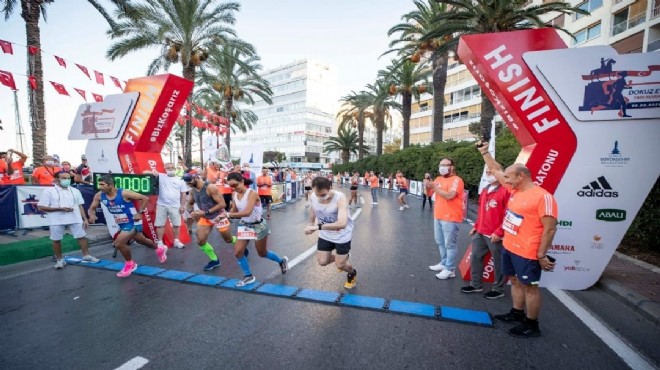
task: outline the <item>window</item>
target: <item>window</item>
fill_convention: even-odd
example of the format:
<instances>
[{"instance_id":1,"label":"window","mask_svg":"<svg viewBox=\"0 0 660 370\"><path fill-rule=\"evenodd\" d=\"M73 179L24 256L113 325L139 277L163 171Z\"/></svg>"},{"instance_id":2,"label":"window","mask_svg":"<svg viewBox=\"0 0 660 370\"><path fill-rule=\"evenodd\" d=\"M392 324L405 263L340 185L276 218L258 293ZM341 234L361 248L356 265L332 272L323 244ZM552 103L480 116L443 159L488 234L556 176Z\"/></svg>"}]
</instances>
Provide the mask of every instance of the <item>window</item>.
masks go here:
<instances>
[{"instance_id":1,"label":"window","mask_svg":"<svg viewBox=\"0 0 660 370\"><path fill-rule=\"evenodd\" d=\"M589 12L593 12L596 9L601 8L603 4L603 0L589 0L577 6L578 8ZM580 14L576 13L575 18L576 20L585 17L585 15Z\"/></svg>"},{"instance_id":2,"label":"window","mask_svg":"<svg viewBox=\"0 0 660 370\"><path fill-rule=\"evenodd\" d=\"M576 39L572 41L572 45L578 45L585 42L599 37L601 32L601 24L600 22L579 31L574 34L575 38Z\"/></svg>"}]
</instances>

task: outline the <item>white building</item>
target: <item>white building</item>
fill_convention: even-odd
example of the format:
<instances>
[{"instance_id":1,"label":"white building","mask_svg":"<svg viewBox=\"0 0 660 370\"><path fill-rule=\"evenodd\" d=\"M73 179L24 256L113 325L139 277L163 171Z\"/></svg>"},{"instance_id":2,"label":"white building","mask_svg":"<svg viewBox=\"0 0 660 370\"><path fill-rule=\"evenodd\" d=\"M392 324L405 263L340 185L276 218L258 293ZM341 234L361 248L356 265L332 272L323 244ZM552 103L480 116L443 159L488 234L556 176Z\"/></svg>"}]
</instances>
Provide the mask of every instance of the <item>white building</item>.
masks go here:
<instances>
[{"instance_id":1,"label":"white building","mask_svg":"<svg viewBox=\"0 0 660 370\"><path fill-rule=\"evenodd\" d=\"M258 98L254 105L249 107L260 119L253 129L244 134L238 133L232 136L231 149L233 157L240 157L241 150L246 144L262 143L265 151L278 151L286 154L286 166L303 169L329 169L332 158L323 152L323 142L333 135L335 122L334 113L337 109L338 102L337 73L333 67L316 61L304 59L280 67L265 71L262 75L270 84L274 94L272 98L274 104L270 105Z\"/></svg>"}]
</instances>

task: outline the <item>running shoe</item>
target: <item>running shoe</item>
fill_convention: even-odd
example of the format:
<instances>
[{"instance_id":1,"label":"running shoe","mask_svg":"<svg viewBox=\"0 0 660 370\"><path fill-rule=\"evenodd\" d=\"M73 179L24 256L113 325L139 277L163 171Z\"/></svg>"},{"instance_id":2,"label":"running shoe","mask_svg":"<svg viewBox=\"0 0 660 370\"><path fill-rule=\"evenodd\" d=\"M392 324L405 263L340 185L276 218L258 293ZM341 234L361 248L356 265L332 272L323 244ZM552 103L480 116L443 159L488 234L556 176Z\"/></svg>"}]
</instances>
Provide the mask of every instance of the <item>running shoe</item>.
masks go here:
<instances>
[{"instance_id":1,"label":"running shoe","mask_svg":"<svg viewBox=\"0 0 660 370\"><path fill-rule=\"evenodd\" d=\"M496 299L501 298L505 296L503 292L500 292L494 291L493 290L489 292L484 294L484 298L489 299Z\"/></svg>"},{"instance_id":2,"label":"running shoe","mask_svg":"<svg viewBox=\"0 0 660 370\"><path fill-rule=\"evenodd\" d=\"M132 272L136 270L138 267L137 263L133 262L130 264L126 262L122 270L117 273L116 276L122 278L130 276Z\"/></svg>"},{"instance_id":3,"label":"running shoe","mask_svg":"<svg viewBox=\"0 0 660 370\"><path fill-rule=\"evenodd\" d=\"M237 237L236 236L232 236L232 240L231 244L236 244L237 240Z\"/></svg>"},{"instance_id":4,"label":"running shoe","mask_svg":"<svg viewBox=\"0 0 660 370\"><path fill-rule=\"evenodd\" d=\"M167 247L165 246L160 246L156 248L156 253L159 259L160 263L165 263L167 259Z\"/></svg>"},{"instance_id":5,"label":"running shoe","mask_svg":"<svg viewBox=\"0 0 660 370\"><path fill-rule=\"evenodd\" d=\"M181 249L185 248L185 246L179 239L175 239L173 243L173 246L176 248Z\"/></svg>"},{"instance_id":6,"label":"running shoe","mask_svg":"<svg viewBox=\"0 0 660 370\"><path fill-rule=\"evenodd\" d=\"M399 211L403 211L404 209L404 208L402 205L400 208L399 206Z\"/></svg>"},{"instance_id":7,"label":"running shoe","mask_svg":"<svg viewBox=\"0 0 660 370\"><path fill-rule=\"evenodd\" d=\"M409 205L405 204L403 207L407 209L409 208Z\"/></svg>"},{"instance_id":8,"label":"running shoe","mask_svg":"<svg viewBox=\"0 0 660 370\"><path fill-rule=\"evenodd\" d=\"M284 256L279 264L280 265L282 274L286 274L286 273L288 270L288 262L289 260L287 256Z\"/></svg>"},{"instance_id":9,"label":"running shoe","mask_svg":"<svg viewBox=\"0 0 660 370\"><path fill-rule=\"evenodd\" d=\"M65 259L58 259L54 267L56 269L63 269L65 267L66 263L64 260Z\"/></svg>"},{"instance_id":10,"label":"running shoe","mask_svg":"<svg viewBox=\"0 0 660 370\"><path fill-rule=\"evenodd\" d=\"M219 260L219 259L217 260L212 260L202 269L205 271L210 271L220 266L221 264Z\"/></svg>"},{"instance_id":11,"label":"running shoe","mask_svg":"<svg viewBox=\"0 0 660 370\"><path fill-rule=\"evenodd\" d=\"M244 277L242 280L241 280L236 283L236 287L242 287L253 283L256 282L256 278L252 275Z\"/></svg>"},{"instance_id":12,"label":"running shoe","mask_svg":"<svg viewBox=\"0 0 660 370\"><path fill-rule=\"evenodd\" d=\"M496 320L507 323L521 323L523 322L525 317L524 313L518 313L511 310L511 311L505 314L497 315L492 316Z\"/></svg>"},{"instance_id":13,"label":"running shoe","mask_svg":"<svg viewBox=\"0 0 660 370\"><path fill-rule=\"evenodd\" d=\"M100 261L99 259L93 256L89 255L86 255L82 257L82 260L83 262L96 263Z\"/></svg>"},{"instance_id":14,"label":"running shoe","mask_svg":"<svg viewBox=\"0 0 660 370\"><path fill-rule=\"evenodd\" d=\"M445 270L445 266L441 263L438 263L438 264L431 266L429 266L429 269L433 271L439 272Z\"/></svg>"},{"instance_id":15,"label":"running shoe","mask_svg":"<svg viewBox=\"0 0 660 370\"><path fill-rule=\"evenodd\" d=\"M357 278L356 280L357 273L356 269L353 269L353 272L347 274L347 281L344 285L344 288L347 289L351 289L355 287Z\"/></svg>"},{"instance_id":16,"label":"running shoe","mask_svg":"<svg viewBox=\"0 0 660 370\"><path fill-rule=\"evenodd\" d=\"M525 338L538 337L542 335L538 327L538 324L535 325L529 324L526 319L523 323L510 329L508 332L511 336L521 338Z\"/></svg>"},{"instance_id":17,"label":"running shoe","mask_svg":"<svg viewBox=\"0 0 660 370\"><path fill-rule=\"evenodd\" d=\"M454 271L450 271L445 269L438 274L434 275L437 276L435 277L441 280L445 280L450 278L454 278L455 277L455 273Z\"/></svg>"}]
</instances>

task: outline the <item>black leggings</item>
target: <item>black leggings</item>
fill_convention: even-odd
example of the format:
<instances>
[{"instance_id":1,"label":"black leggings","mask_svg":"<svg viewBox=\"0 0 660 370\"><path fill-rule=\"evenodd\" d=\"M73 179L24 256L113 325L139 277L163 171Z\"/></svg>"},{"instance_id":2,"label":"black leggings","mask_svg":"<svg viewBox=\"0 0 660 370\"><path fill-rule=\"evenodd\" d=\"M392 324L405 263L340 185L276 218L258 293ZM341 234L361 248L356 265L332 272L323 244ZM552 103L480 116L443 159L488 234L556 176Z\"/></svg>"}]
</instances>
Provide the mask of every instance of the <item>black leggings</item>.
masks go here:
<instances>
[{"instance_id":1,"label":"black leggings","mask_svg":"<svg viewBox=\"0 0 660 370\"><path fill-rule=\"evenodd\" d=\"M422 208L424 208L427 200L428 198L429 206L431 207L433 206L432 202L432 198L427 196L424 192L423 195L423 203Z\"/></svg>"}]
</instances>

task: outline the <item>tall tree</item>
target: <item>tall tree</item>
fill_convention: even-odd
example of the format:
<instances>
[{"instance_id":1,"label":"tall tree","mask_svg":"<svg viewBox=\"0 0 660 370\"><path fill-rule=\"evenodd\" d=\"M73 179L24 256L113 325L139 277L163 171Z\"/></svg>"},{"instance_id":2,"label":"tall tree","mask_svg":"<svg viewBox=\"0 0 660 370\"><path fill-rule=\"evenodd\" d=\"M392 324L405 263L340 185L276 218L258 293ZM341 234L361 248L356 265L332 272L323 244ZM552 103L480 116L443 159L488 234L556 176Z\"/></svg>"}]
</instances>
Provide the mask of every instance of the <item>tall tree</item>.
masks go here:
<instances>
[{"instance_id":1,"label":"tall tree","mask_svg":"<svg viewBox=\"0 0 660 370\"><path fill-rule=\"evenodd\" d=\"M410 122L412 111L412 104L413 98L418 101L420 100L420 95L426 92L433 93L428 87L428 78L431 74L431 70L426 64L415 64L405 57L398 60L393 60L391 64L384 70L379 71L379 76L390 84L389 91L391 95L400 95L402 100L403 132L403 148L407 148L410 144Z\"/></svg>"},{"instance_id":2,"label":"tall tree","mask_svg":"<svg viewBox=\"0 0 660 370\"><path fill-rule=\"evenodd\" d=\"M372 121L377 131L376 152L377 155L381 155L383 147L383 132L392 124L392 117L390 113L391 109L401 110L401 105L391 98L389 85L386 81L381 79L376 81L374 84L368 84L366 92L370 99L373 116Z\"/></svg>"},{"instance_id":3,"label":"tall tree","mask_svg":"<svg viewBox=\"0 0 660 370\"><path fill-rule=\"evenodd\" d=\"M432 0L413 0L416 9L402 16L403 22L392 27L388 32L388 37L398 33L398 38L390 43L390 49L387 53L396 51L401 55L407 57L414 63L420 62L423 53L429 52L432 72L433 90L433 113L432 142L443 141L444 113L444 93L447 79L448 49L437 49L447 40L441 39L422 40L423 36L435 29L434 20L441 14L445 13L445 5Z\"/></svg>"},{"instance_id":4,"label":"tall tree","mask_svg":"<svg viewBox=\"0 0 660 370\"><path fill-rule=\"evenodd\" d=\"M54 2L54 0L20 0L21 15L26 25L26 43L33 49L27 51L27 74L34 77L36 81L36 89L32 89L29 82L27 89L29 102L30 122L32 134L32 152L34 165L39 164L47 153L47 128L45 116L45 111L43 81L43 70L41 52L40 30L39 21L41 17L47 22L46 5ZM2 0L5 21L13 14L18 4L19 0ZM87 1L98 10L112 28L116 26L114 21L97 1L93 0ZM110 0L120 9L125 9L128 1Z\"/></svg>"},{"instance_id":5,"label":"tall tree","mask_svg":"<svg viewBox=\"0 0 660 370\"><path fill-rule=\"evenodd\" d=\"M577 14L589 15L590 13L566 2L556 1L548 2L538 5L526 6L529 2L525 0L437 0L437 2L448 7L448 11L436 14L432 20L432 27L426 30L420 40L424 43L431 43L435 40L448 40L444 43L440 43L434 53L443 53L456 48L459 39L452 36L457 35L502 32L547 27L551 27L566 33L573 38L572 34L563 28L556 25L547 25L540 17L553 14L563 14L570 15ZM482 136L486 138L490 135L492 120L495 115L495 108L482 88L481 95L482 99L480 124Z\"/></svg>"},{"instance_id":6,"label":"tall tree","mask_svg":"<svg viewBox=\"0 0 660 370\"><path fill-rule=\"evenodd\" d=\"M337 117L341 119L339 127L342 128L349 125L353 128L357 128L358 138L358 156L361 160L365 152L364 135L366 120L372 118L373 114L367 110L371 105L371 100L370 95L363 91L358 93L352 90L351 93L340 98L340 102L344 103L344 108L338 112Z\"/></svg>"},{"instance_id":7,"label":"tall tree","mask_svg":"<svg viewBox=\"0 0 660 370\"><path fill-rule=\"evenodd\" d=\"M161 69L166 70L174 63L181 62L183 77L194 82L198 67L208 59L210 49L219 45L230 45L251 50L249 45L235 38L236 34L230 26L235 23L235 13L239 11L240 5L234 2L221 3L211 0L144 0L126 9L117 8L116 13L118 20L116 28L109 31L109 36L117 41L107 50L107 56L111 61L136 51L148 48L160 48L159 53L149 66L147 72L150 76ZM185 163L189 168L192 163L192 125L191 118L189 115L185 127Z\"/></svg>"},{"instance_id":8,"label":"tall tree","mask_svg":"<svg viewBox=\"0 0 660 370\"><path fill-rule=\"evenodd\" d=\"M344 126L338 128L337 136L330 136L327 141L324 142L324 152L326 153L339 152L342 160L343 165L349 163L350 154L358 154L360 149L358 133L354 129ZM362 146L362 150L367 150L367 146Z\"/></svg>"}]
</instances>

